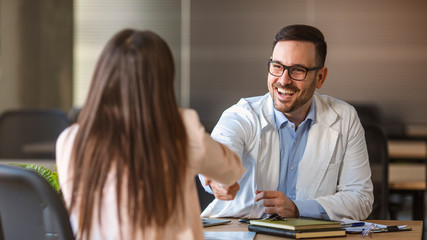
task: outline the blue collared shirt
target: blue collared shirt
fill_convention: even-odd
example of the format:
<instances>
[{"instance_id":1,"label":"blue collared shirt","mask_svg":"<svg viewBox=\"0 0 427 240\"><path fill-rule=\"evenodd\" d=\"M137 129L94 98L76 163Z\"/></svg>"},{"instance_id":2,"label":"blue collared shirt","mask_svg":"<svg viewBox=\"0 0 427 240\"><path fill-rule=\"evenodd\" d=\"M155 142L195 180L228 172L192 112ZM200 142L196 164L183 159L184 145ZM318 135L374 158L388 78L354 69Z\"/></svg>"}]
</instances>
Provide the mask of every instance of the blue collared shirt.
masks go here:
<instances>
[{"instance_id":1,"label":"blue collared shirt","mask_svg":"<svg viewBox=\"0 0 427 240\"><path fill-rule=\"evenodd\" d=\"M323 207L315 200L296 200L296 184L298 176L298 165L305 151L309 131L315 119L315 103L313 99L308 113L304 121L298 126L297 130L295 130L295 124L289 121L283 113L274 108L274 113L276 125L279 134L280 148L280 170L278 191L281 191L293 201L299 210L300 216L318 218L329 219Z\"/></svg>"}]
</instances>

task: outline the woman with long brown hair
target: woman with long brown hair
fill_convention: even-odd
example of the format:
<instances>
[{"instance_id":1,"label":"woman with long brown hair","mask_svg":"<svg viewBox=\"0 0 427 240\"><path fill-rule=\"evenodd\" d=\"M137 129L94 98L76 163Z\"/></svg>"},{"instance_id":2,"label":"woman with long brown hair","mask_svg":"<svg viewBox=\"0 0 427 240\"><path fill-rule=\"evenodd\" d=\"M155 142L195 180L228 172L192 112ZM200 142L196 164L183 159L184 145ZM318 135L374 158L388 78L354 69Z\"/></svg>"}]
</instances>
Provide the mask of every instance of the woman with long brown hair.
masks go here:
<instances>
[{"instance_id":1,"label":"woman with long brown hair","mask_svg":"<svg viewBox=\"0 0 427 240\"><path fill-rule=\"evenodd\" d=\"M164 40L151 31L137 31L128 29L118 33L108 42L101 55L96 67L89 92L77 123L65 130L58 138L56 156L59 177L65 201L69 210L73 227L78 239L203 239L203 233L199 214L200 210L194 177L197 173L201 173L225 185L231 185L239 179L244 171L239 158L226 147L211 139L202 126L195 110L179 109L174 95L174 65L171 52Z\"/></svg>"}]
</instances>

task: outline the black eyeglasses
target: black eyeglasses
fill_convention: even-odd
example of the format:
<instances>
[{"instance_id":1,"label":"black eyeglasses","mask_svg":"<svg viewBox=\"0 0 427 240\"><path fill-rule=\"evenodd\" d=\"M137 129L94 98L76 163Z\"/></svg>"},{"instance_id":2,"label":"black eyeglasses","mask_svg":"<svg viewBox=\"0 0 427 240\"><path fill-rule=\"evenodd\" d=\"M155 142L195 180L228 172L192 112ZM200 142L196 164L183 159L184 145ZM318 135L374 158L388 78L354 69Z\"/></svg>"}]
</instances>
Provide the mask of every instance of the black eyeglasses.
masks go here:
<instances>
[{"instance_id":1,"label":"black eyeglasses","mask_svg":"<svg viewBox=\"0 0 427 240\"><path fill-rule=\"evenodd\" d=\"M270 59L269 61L268 59L268 72L272 75L277 77L281 77L286 69L287 71L288 69L288 76L292 79L297 81L301 81L305 79L309 71L321 69L323 67L317 67L309 68L302 66L294 65L296 66L287 66L282 64L278 62L276 62Z\"/></svg>"}]
</instances>

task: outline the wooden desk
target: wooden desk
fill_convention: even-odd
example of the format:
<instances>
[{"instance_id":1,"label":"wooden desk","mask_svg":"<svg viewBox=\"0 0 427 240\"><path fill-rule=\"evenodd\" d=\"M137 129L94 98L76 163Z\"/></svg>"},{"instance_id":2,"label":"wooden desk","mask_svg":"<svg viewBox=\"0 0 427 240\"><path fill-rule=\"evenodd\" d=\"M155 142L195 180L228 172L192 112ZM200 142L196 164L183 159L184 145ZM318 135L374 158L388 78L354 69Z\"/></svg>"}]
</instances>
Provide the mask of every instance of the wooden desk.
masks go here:
<instances>
[{"instance_id":1,"label":"wooden desk","mask_svg":"<svg viewBox=\"0 0 427 240\"><path fill-rule=\"evenodd\" d=\"M412 219L417 220L422 220L426 217L424 215L425 207L424 203L425 199L424 195L426 188L426 165L424 164L409 163L405 164L393 163L389 163L389 186L390 192L406 193L412 195Z\"/></svg>"},{"instance_id":2,"label":"wooden desk","mask_svg":"<svg viewBox=\"0 0 427 240\"><path fill-rule=\"evenodd\" d=\"M422 221L404 221L382 220L372 220L371 222L386 225L406 225L410 228L412 228L412 231L399 232L387 233L378 233L374 234L372 238L364 238L359 234L347 234L347 237L321 238L317 239L333 239L337 240L366 239L374 239L379 240L383 239L392 240L403 240L401 239L410 240L414 239L418 240L422 238ZM244 231L248 231L248 224L241 223L236 219L231 219L232 221L230 224L203 228L205 232L225 232ZM254 239L256 240L283 239L283 238L267 235L261 234L257 234Z\"/></svg>"},{"instance_id":3,"label":"wooden desk","mask_svg":"<svg viewBox=\"0 0 427 240\"><path fill-rule=\"evenodd\" d=\"M388 140L389 157L391 161L396 160L403 161L407 164L398 164L390 163L389 168L389 188L391 192L408 193L412 195L413 202L412 207L412 218L416 220L422 220L426 217L424 216L425 208L426 173L427 155L427 136L421 135L412 135L420 138L411 138L410 134L406 139L392 140ZM414 162L413 160L417 160L419 163ZM421 131L412 131L418 133Z\"/></svg>"},{"instance_id":4,"label":"wooden desk","mask_svg":"<svg viewBox=\"0 0 427 240\"><path fill-rule=\"evenodd\" d=\"M410 160L424 160L424 163L413 163L401 164L389 163L389 188L393 190L405 190L422 191L426 190L426 180L427 148L427 140L420 139L416 140L388 140L388 144L389 158L392 159L413 161Z\"/></svg>"},{"instance_id":5,"label":"wooden desk","mask_svg":"<svg viewBox=\"0 0 427 240\"><path fill-rule=\"evenodd\" d=\"M427 139L427 124L407 124L405 128L406 135L410 137L416 137L423 138Z\"/></svg>"},{"instance_id":6,"label":"wooden desk","mask_svg":"<svg viewBox=\"0 0 427 240\"><path fill-rule=\"evenodd\" d=\"M49 141L45 142L41 142L29 143L22 146L22 152L29 154L40 155L40 154L45 155L54 155L55 151L55 141Z\"/></svg>"},{"instance_id":7,"label":"wooden desk","mask_svg":"<svg viewBox=\"0 0 427 240\"><path fill-rule=\"evenodd\" d=\"M389 188L396 190L426 190L426 168L425 164L419 164L413 163L405 164L393 163L389 163Z\"/></svg>"},{"instance_id":8,"label":"wooden desk","mask_svg":"<svg viewBox=\"0 0 427 240\"><path fill-rule=\"evenodd\" d=\"M427 141L425 140L405 140L401 139L403 140L388 140L388 147L389 155L390 159L401 159L408 160L415 159L413 160L423 159L427 159Z\"/></svg>"}]
</instances>

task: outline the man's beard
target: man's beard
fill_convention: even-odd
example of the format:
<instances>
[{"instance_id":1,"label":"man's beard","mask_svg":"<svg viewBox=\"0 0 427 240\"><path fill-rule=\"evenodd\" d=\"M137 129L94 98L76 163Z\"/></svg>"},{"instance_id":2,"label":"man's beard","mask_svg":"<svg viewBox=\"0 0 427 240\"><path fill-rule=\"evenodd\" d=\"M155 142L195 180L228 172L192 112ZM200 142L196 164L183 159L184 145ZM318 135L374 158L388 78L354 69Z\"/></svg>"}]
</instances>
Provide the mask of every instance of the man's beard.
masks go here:
<instances>
[{"instance_id":1,"label":"man's beard","mask_svg":"<svg viewBox=\"0 0 427 240\"><path fill-rule=\"evenodd\" d=\"M287 103L283 103L278 99L273 98L274 103L274 107L279 111L285 114L286 113L291 113L295 111L301 107L309 101L312 97L314 93L315 89L316 81L313 81L313 82L308 89L307 89L302 93L305 95L300 95L293 99L294 102ZM298 88L297 87L290 84L284 85L284 86L279 83L275 83L273 86L276 91L275 87L290 90L295 92L295 94L299 93L303 92Z\"/></svg>"}]
</instances>

